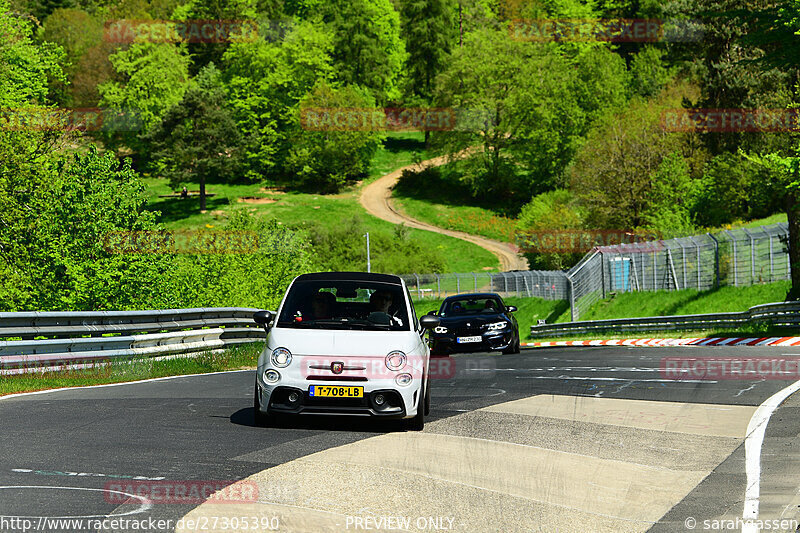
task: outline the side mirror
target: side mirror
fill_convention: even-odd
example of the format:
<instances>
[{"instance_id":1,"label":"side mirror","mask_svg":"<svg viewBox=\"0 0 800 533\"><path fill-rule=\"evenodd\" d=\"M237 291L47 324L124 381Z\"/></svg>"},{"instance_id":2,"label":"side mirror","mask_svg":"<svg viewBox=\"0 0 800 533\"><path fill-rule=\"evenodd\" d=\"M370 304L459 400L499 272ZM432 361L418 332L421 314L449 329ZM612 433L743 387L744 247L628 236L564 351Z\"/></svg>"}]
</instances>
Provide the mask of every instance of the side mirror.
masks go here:
<instances>
[{"instance_id":1,"label":"side mirror","mask_svg":"<svg viewBox=\"0 0 800 533\"><path fill-rule=\"evenodd\" d=\"M429 314L421 317L420 320L420 325L425 329L432 329L436 327L440 324L440 318Z\"/></svg>"},{"instance_id":2,"label":"side mirror","mask_svg":"<svg viewBox=\"0 0 800 533\"><path fill-rule=\"evenodd\" d=\"M508 306L507 305L506 310L509 312L515 312L517 311L517 307L512 305Z\"/></svg>"},{"instance_id":3,"label":"side mirror","mask_svg":"<svg viewBox=\"0 0 800 533\"><path fill-rule=\"evenodd\" d=\"M253 314L253 318L254 322L262 326L266 329L272 321L274 317L273 313L267 310L263 310L257 312Z\"/></svg>"}]
</instances>

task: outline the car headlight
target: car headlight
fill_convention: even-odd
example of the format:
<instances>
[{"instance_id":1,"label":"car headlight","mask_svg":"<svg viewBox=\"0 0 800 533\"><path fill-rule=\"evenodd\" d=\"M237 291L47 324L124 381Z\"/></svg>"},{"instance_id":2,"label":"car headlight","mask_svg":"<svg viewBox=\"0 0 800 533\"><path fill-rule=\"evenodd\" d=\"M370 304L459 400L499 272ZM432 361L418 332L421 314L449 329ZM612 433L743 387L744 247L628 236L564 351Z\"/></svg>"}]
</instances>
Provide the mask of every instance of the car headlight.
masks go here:
<instances>
[{"instance_id":1,"label":"car headlight","mask_svg":"<svg viewBox=\"0 0 800 533\"><path fill-rule=\"evenodd\" d=\"M398 386L407 386L411 383L413 379L411 375L412 374L404 373L398 375L395 380Z\"/></svg>"},{"instance_id":2,"label":"car headlight","mask_svg":"<svg viewBox=\"0 0 800 533\"><path fill-rule=\"evenodd\" d=\"M508 324L508 322L504 321L499 321L501 322L490 323L486 325L486 328L491 331L492 330L500 330L505 328Z\"/></svg>"},{"instance_id":3,"label":"car headlight","mask_svg":"<svg viewBox=\"0 0 800 533\"><path fill-rule=\"evenodd\" d=\"M439 334L443 334L448 332L448 328L444 326L438 326L434 328L434 332Z\"/></svg>"},{"instance_id":4,"label":"car headlight","mask_svg":"<svg viewBox=\"0 0 800 533\"><path fill-rule=\"evenodd\" d=\"M271 361L273 365L279 368L285 368L290 364L292 360L292 356L291 352L287 348L279 347L274 350L271 355Z\"/></svg>"},{"instance_id":5,"label":"car headlight","mask_svg":"<svg viewBox=\"0 0 800 533\"><path fill-rule=\"evenodd\" d=\"M392 351L386 356L385 361L386 365L389 370L397 371L402 369L406 364L407 359L405 354L401 351Z\"/></svg>"}]
</instances>

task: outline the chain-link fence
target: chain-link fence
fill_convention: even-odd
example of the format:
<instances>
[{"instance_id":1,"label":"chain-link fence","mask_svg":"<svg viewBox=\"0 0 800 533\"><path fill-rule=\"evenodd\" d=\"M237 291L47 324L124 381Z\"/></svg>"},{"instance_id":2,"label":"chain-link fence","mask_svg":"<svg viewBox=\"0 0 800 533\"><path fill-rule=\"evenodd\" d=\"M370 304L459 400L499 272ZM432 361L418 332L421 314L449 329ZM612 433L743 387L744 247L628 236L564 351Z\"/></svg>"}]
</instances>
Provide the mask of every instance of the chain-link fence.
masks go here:
<instances>
[{"instance_id":1,"label":"chain-link fence","mask_svg":"<svg viewBox=\"0 0 800 533\"><path fill-rule=\"evenodd\" d=\"M505 296L536 297L551 300L564 300L568 299L566 273L559 271L520 271L516 272L453 273L449 274L411 274L402 276L413 296L420 298L444 298L451 295L469 292L494 292Z\"/></svg>"},{"instance_id":2,"label":"chain-link fence","mask_svg":"<svg viewBox=\"0 0 800 533\"><path fill-rule=\"evenodd\" d=\"M755 229L727 230L717 233L666 240L598 247L589 253L569 271L527 271L497 273L493 272L452 274L414 274L402 276L416 298L442 298L455 294L470 292L495 292L505 296L536 297L551 300L569 300L572 320L578 320L592 304L612 293L619 292L692 289L705 290L725 285L743 286L788 279L790 275L788 252L788 224L780 223Z\"/></svg>"}]
</instances>

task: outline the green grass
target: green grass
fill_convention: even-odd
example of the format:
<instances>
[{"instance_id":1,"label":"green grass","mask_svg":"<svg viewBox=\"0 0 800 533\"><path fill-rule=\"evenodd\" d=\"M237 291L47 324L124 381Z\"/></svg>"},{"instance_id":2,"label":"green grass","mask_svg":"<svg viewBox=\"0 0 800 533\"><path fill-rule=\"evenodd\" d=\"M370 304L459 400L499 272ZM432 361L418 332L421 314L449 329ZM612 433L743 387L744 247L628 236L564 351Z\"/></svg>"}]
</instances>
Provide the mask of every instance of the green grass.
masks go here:
<instances>
[{"instance_id":1,"label":"green grass","mask_svg":"<svg viewBox=\"0 0 800 533\"><path fill-rule=\"evenodd\" d=\"M596 320L618 318L664 316L744 311L755 305L784 301L791 282L782 281L773 283L741 287L726 286L708 291L699 291L692 289L676 291L637 292L619 293L614 298L607 298L598 302L580 316L580 320ZM568 312L565 321L569 320Z\"/></svg>"},{"instance_id":2,"label":"green grass","mask_svg":"<svg viewBox=\"0 0 800 533\"><path fill-rule=\"evenodd\" d=\"M395 194L393 197L396 203L404 212L410 216L438 227L459 231L475 235L479 235L503 242L513 242L516 220L494 214L490 209L474 206L463 206L447 205Z\"/></svg>"},{"instance_id":3,"label":"green grass","mask_svg":"<svg viewBox=\"0 0 800 533\"><path fill-rule=\"evenodd\" d=\"M75 387L127 382L161 377L207 373L228 370L255 368L259 355L264 347L262 342L237 346L219 353L202 353L194 357L185 357L157 360L145 357L117 360L107 364L99 363L92 368L71 370L59 372L33 373L11 376L4 376L0 381L0 396L15 393L70 387Z\"/></svg>"},{"instance_id":4,"label":"green grass","mask_svg":"<svg viewBox=\"0 0 800 533\"><path fill-rule=\"evenodd\" d=\"M456 172L451 165L443 165L440 173L431 172L419 177L401 180L393 191L393 198L396 204L409 215L420 220L439 227L487 237L503 242L513 242L516 219L507 217L509 208L505 202L498 202L494 199L474 198L468 188L456 178Z\"/></svg>"},{"instance_id":5,"label":"green grass","mask_svg":"<svg viewBox=\"0 0 800 533\"><path fill-rule=\"evenodd\" d=\"M598 332L593 334L556 337L527 337L527 342L543 342L585 340L599 340L653 338L668 338L673 339L696 338L710 338L717 337L726 338L735 337L752 338L792 336L797 336L798 330L791 328L784 328L747 326L741 328L722 330L690 331L676 331L672 330L660 332L656 331L622 334L611 332Z\"/></svg>"},{"instance_id":6,"label":"green grass","mask_svg":"<svg viewBox=\"0 0 800 533\"><path fill-rule=\"evenodd\" d=\"M207 183L207 192L216 194L207 200L207 209L205 213L199 212L199 199L161 198L157 196L174 192L165 179L144 178L148 195L148 209L161 211L160 221L170 230L216 227L223 226L233 209L244 209L254 216L265 216L277 219L279 223L297 227L317 222L336 224L357 215L363 220L366 231L393 231L394 225L366 214L359 202L360 186L351 187L338 194L327 195L285 191L264 190L261 184L239 184ZM411 229L408 236L419 241L425 249L440 250L446 260L445 272L467 272L499 269L499 262L493 254L474 244L451 237L420 230ZM413 163L415 156L423 158L428 157L422 142L422 134L416 133L392 135L373 158L367 182L398 168ZM241 197L257 197L265 202L256 204L238 202ZM199 185L188 185L189 190L197 190Z\"/></svg>"}]
</instances>

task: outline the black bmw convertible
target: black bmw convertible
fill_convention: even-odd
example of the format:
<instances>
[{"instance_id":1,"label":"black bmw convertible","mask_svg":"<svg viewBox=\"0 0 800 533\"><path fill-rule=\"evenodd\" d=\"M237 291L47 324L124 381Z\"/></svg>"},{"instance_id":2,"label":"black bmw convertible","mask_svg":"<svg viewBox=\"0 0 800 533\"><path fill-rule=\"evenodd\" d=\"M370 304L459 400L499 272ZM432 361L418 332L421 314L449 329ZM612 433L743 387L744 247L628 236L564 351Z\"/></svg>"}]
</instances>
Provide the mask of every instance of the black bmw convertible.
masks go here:
<instances>
[{"instance_id":1,"label":"black bmw convertible","mask_svg":"<svg viewBox=\"0 0 800 533\"><path fill-rule=\"evenodd\" d=\"M438 311L431 311L427 314L441 317L439 326L430 331L430 343L431 353L435 355L444 355L457 352L500 351L507 354L520 353L520 340L517 319L512 315L516 310L516 306L506 306L499 295L494 293L472 293L452 296L445 299Z\"/></svg>"}]
</instances>

